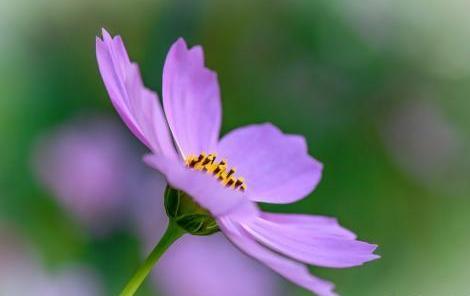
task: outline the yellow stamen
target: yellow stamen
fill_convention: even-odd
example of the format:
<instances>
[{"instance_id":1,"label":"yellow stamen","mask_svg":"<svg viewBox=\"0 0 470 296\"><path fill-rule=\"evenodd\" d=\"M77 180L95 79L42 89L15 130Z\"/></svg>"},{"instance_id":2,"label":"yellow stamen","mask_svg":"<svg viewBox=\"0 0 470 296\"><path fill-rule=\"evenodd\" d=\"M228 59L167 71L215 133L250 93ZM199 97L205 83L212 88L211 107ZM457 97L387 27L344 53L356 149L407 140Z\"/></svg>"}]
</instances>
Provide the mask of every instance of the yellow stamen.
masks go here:
<instances>
[{"instance_id":1,"label":"yellow stamen","mask_svg":"<svg viewBox=\"0 0 470 296\"><path fill-rule=\"evenodd\" d=\"M203 152L198 156L191 154L186 158L185 163L187 167L200 171L205 171L212 175L220 181L222 185L230 188L236 190L245 191L247 188L244 178L240 177L235 177L236 169L232 168L227 171L227 160L221 160L218 164L215 160L217 156L213 153L208 155L204 152Z\"/></svg>"}]
</instances>

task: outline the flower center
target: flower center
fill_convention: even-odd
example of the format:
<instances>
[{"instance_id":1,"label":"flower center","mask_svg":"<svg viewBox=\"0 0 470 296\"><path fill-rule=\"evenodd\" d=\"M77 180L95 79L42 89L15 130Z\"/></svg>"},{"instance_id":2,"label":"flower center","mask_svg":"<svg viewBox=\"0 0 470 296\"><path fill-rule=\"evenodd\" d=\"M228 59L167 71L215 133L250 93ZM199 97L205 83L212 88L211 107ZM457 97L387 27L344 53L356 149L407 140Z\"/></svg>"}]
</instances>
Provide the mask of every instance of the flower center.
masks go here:
<instances>
[{"instance_id":1,"label":"flower center","mask_svg":"<svg viewBox=\"0 0 470 296\"><path fill-rule=\"evenodd\" d=\"M236 190L245 191L247 188L245 181L243 177L238 177L234 176L236 169L234 168L228 169L226 160L222 160L218 162L215 161L216 157L217 157L215 153L207 154L203 152L198 156L194 155L190 155L186 158L185 162L186 166L195 170L201 171L205 171L212 175L222 183L222 185L230 188Z\"/></svg>"}]
</instances>

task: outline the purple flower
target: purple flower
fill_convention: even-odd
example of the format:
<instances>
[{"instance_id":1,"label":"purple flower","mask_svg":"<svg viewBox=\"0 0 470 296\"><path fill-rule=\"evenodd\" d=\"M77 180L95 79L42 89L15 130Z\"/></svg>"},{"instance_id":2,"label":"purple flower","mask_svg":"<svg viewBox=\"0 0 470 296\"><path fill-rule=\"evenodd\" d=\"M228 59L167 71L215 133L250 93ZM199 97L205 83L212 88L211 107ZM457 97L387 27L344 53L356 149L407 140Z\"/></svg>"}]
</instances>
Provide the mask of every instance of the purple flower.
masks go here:
<instances>
[{"instance_id":1,"label":"purple flower","mask_svg":"<svg viewBox=\"0 0 470 296\"><path fill-rule=\"evenodd\" d=\"M4 231L0 226L0 240L2 244L0 248L0 295L31 296L31 295L42 296L58 296L62 295L79 296L94 296L103 295L104 290L94 271L84 266L69 266L50 272L44 268L34 252L30 249L26 242L10 231Z\"/></svg>"},{"instance_id":2,"label":"purple flower","mask_svg":"<svg viewBox=\"0 0 470 296\"><path fill-rule=\"evenodd\" d=\"M204 66L203 49L199 46L188 49L184 39L179 39L173 44L167 56L163 71L163 112L156 93L144 87L137 64L131 62L120 36L113 38L103 29L103 39L97 38L96 45L99 68L113 105L131 130L152 152L144 160L164 175L171 186L185 193L215 218L218 226L229 240L247 254L257 259L287 279L319 295L334 295L334 285L310 274L305 264L337 268L353 267L377 258L373 253L377 246L356 240L356 235L341 227L334 218L317 216L265 213L258 208L256 202L277 203L290 203L302 199L315 188L321 177L322 165L308 154L306 142L302 136L284 134L272 124L249 125L231 132L219 140L219 133L221 122L221 105L219 87L216 74Z\"/></svg>"},{"instance_id":3,"label":"purple flower","mask_svg":"<svg viewBox=\"0 0 470 296\"><path fill-rule=\"evenodd\" d=\"M272 272L251 258L241 253L222 236L217 234L209 237L191 236L184 236L171 247L156 265L152 277L155 287L166 296L178 296L182 295L201 296L278 296L282 295L282 289L277 276ZM166 185L161 175L147 177L141 184L141 190L138 196L139 202L135 214L136 227L139 234L147 251L152 249L159 237L161 237L168 219L162 206L162 200L154 197L163 194Z\"/></svg>"},{"instance_id":4,"label":"purple flower","mask_svg":"<svg viewBox=\"0 0 470 296\"><path fill-rule=\"evenodd\" d=\"M66 123L44 134L38 141L33 152L34 168L40 181L53 195L62 206L81 224L89 228L96 234L102 234L112 229L117 223L121 223L126 206L125 204L130 185L128 173L134 165L135 160L124 135L119 128L113 121L103 118L96 117L91 119L79 118Z\"/></svg>"},{"instance_id":5,"label":"purple flower","mask_svg":"<svg viewBox=\"0 0 470 296\"><path fill-rule=\"evenodd\" d=\"M178 296L182 295L203 296L217 296L221 295L228 296L280 296L282 291L276 277L266 268L240 252L221 235L217 234L208 237L194 236L185 236L172 247L157 265L155 272L156 283L165 296Z\"/></svg>"}]
</instances>

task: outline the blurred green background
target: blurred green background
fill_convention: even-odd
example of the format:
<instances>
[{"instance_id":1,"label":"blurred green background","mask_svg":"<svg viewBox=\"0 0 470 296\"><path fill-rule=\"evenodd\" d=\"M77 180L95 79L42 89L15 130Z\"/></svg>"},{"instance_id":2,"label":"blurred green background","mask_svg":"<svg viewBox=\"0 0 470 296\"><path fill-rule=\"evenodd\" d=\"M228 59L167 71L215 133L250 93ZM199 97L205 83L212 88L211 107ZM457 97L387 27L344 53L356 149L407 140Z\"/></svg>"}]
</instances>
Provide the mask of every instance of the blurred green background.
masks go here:
<instances>
[{"instance_id":1,"label":"blurred green background","mask_svg":"<svg viewBox=\"0 0 470 296\"><path fill-rule=\"evenodd\" d=\"M468 227L470 220L470 22L468 1L341 0L247 1L155 1L0 0L0 225L25 237L48 270L54 270L70 263L80 263L95 269L106 289L106 295L115 295L141 259L139 241L133 233L125 228L100 237L93 236L77 224L36 179L32 166L32 150L40 135L76 116L98 112L117 120L98 72L94 53L95 39L102 27L123 36L130 55L140 66L146 85L160 93L162 64L169 46L181 35L192 45L200 44L204 47L207 65L218 72L223 102L223 133L242 125L269 120L286 132L306 135L311 154L326 165L321 185L308 198L289 206L266 206L269 210L320 214L338 217L342 224L358 233L360 239L378 244L381 259L361 267L344 270L311 269L317 274L336 283L339 294L347 295L469 295L470 238ZM288 285L288 295L310 295L299 288ZM136 149L145 150L125 131L128 140ZM148 286L139 295L155 295ZM6 239L0 237L0 244L7 244Z\"/></svg>"}]
</instances>

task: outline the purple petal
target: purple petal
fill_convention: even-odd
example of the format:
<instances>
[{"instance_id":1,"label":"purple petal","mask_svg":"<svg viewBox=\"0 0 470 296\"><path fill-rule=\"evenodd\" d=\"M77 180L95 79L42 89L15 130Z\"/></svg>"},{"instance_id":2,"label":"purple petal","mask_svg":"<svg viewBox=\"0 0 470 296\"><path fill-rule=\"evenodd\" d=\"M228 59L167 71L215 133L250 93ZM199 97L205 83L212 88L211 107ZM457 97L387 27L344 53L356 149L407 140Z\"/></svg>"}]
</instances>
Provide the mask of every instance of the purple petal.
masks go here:
<instances>
[{"instance_id":1,"label":"purple petal","mask_svg":"<svg viewBox=\"0 0 470 296\"><path fill-rule=\"evenodd\" d=\"M224 136L218 147L218 152L222 158L226 158L230 164L237 168L237 175L244 177L248 186L247 193L250 199L256 201L274 203L288 203L296 201L304 197L314 189L321 177L322 165L308 154L307 148L304 138L300 136L283 134L278 128L270 124L263 124L259 125L252 125L237 129Z\"/></svg>"},{"instance_id":2,"label":"purple petal","mask_svg":"<svg viewBox=\"0 0 470 296\"><path fill-rule=\"evenodd\" d=\"M219 86L216 73L204 67L203 49L199 46L188 49L184 40L180 38L172 45L165 62L163 73L163 85L162 89L164 110L171 130L177 146L184 158L189 154L198 154L203 151L213 152L216 146L219 134L221 122L221 107Z\"/></svg>"},{"instance_id":3,"label":"purple petal","mask_svg":"<svg viewBox=\"0 0 470 296\"><path fill-rule=\"evenodd\" d=\"M225 187L211 175L185 167L181 160L177 159L171 159L156 155L147 155L144 159L147 164L161 172L166 178L169 184L174 187L185 192L194 198L196 202L209 211L215 216L218 217L228 214L237 214L241 218L249 218L258 214L256 205L246 198L243 193Z\"/></svg>"},{"instance_id":4,"label":"purple petal","mask_svg":"<svg viewBox=\"0 0 470 296\"><path fill-rule=\"evenodd\" d=\"M321 225L315 225L305 224L305 226L301 226L297 224L288 224L278 221L278 219L271 219L264 217L260 217L250 223L243 226L246 231L255 239L264 245L287 256L306 263L320 266L336 268L345 268L360 265L364 263L379 258L373 252L377 246L353 239L349 233L345 236L344 229L335 226L338 233L329 224L323 230ZM270 214L270 218L277 215ZM286 218L283 214L280 218ZM313 221L305 221L310 223Z\"/></svg>"},{"instance_id":5,"label":"purple petal","mask_svg":"<svg viewBox=\"0 0 470 296\"><path fill-rule=\"evenodd\" d=\"M248 235L242 231L236 232L231 231L231 229L226 227L226 223L233 223L228 216L219 220L218 222L223 232L228 238L231 241L244 252L260 261L279 274L292 282L321 296L333 296L337 295L334 291L334 285L330 282L318 278L310 274L306 266L277 254L260 245Z\"/></svg>"},{"instance_id":6,"label":"purple petal","mask_svg":"<svg viewBox=\"0 0 470 296\"><path fill-rule=\"evenodd\" d=\"M356 235L348 229L344 228L338 223L336 218L321 216L310 215L294 214L277 214L263 212L261 215L262 218L269 221L286 225L290 225L297 228L303 229L317 233L321 233L325 235L329 235L334 236L343 237L347 239L356 239Z\"/></svg>"},{"instance_id":7,"label":"purple petal","mask_svg":"<svg viewBox=\"0 0 470 296\"><path fill-rule=\"evenodd\" d=\"M168 157L174 157L176 154L157 94L146 88L143 84L137 64L131 62L125 48L120 36L112 37L103 28L103 39L96 38L96 54L100 72L109 95L114 106L121 117L128 127L140 141L144 143L153 153L162 154Z\"/></svg>"}]
</instances>

